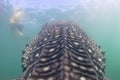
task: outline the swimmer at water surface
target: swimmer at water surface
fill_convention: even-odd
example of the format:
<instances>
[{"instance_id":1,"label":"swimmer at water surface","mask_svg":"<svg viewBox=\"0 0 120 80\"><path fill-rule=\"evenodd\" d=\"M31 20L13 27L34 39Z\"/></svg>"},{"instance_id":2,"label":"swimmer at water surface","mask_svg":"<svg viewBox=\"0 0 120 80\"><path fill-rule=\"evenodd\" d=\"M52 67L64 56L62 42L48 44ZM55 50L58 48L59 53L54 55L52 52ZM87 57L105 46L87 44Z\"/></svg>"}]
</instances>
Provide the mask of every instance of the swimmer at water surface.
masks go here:
<instances>
[{"instance_id":1,"label":"swimmer at water surface","mask_svg":"<svg viewBox=\"0 0 120 80\"><path fill-rule=\"evenodd\" d=\"M23 31L22 33L23 27L23 26L24 25L20 24L21 18L22 20L23 14L24 14L22 9L20 8L16 9L14 9L12 17L10 18L10 22L12 30L14 30L16 32L18 32L16 33L20 36L23 36Z\"/></svg>"}]
</instances>

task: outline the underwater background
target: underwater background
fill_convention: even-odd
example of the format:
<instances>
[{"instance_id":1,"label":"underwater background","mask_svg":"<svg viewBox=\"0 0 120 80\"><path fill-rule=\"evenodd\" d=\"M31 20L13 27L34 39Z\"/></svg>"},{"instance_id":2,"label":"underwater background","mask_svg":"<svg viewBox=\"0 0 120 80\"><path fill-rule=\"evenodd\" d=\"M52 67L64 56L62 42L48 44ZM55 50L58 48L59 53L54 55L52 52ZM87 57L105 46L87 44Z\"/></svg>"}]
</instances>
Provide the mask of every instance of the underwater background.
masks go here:
<instances>
[{"instance_id":1,"label":"underwater background","mask_svg":"<svg viewBox=\"0 0 120 80\"><path fill-rule=\"evenodd\" d=\"M111 80L120 80L120 4L119 6L120 2L119 0L0 0L0 80L11 80L16 77L19 77L22 73L21 61L22 51L25 47L26 44L30 41L31 41L34 36L37 35L40 30L42 25L47 22L57 20L71 20L79 24L80 24L81 28L94 40L99 44L100 44L102 48L105 52L106 64L105 73L106 77L110 79ZM16 33L11 30L10 20L16 8L21 10L24 14L20 20L19 23L23 26L23 30L24 36L20 36Z\"/></svg>"}]
</instances>

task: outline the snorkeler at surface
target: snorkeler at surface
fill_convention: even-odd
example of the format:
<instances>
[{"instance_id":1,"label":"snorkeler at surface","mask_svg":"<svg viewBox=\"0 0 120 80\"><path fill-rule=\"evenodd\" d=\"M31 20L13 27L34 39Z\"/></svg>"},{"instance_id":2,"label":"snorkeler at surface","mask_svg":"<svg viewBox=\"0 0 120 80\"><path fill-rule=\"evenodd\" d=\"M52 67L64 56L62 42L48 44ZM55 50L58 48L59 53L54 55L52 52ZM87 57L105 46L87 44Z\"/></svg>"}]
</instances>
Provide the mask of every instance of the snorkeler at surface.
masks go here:
<instances>
[{"instance_id":1,"label":"snorkeler at surface","mask_svg":"<svg viewBox=\"0 0 120 80\"><path fill-rule=\"evenodd\" d=\"M23 16L23 10L19 8L17 9L15 9L11 18L10 19L11 29L16 32L19 36L23 36L23 31L22 33L23 27L23 26L24 25L20 24L21 19Z\"/></svg>"}]
</instances>

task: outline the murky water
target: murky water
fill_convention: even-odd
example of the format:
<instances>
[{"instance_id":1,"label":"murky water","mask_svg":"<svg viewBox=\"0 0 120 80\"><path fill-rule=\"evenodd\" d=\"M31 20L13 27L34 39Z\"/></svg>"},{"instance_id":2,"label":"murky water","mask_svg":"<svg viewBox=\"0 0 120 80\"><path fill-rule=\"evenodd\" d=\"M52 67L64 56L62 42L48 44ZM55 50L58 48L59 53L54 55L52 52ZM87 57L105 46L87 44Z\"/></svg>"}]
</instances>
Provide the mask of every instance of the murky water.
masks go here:
<instances>
[{"instance_id":1,"label":"murky water","mask_svg":"<svg viewBox=\"0 0 120 80\"><path fill-rule=\"evenodd\" d=\"M106 63L106 67L105 72L106 70L106 76L111 80L120 80L120 68L120 61L119 63L120 57L120 48L120 36L119 38L120 32L120 5L119 7L120 1L116 0L88 0L62 0L64 1L58 0L18 0L20 1L12 0L0 0L0 80L10 80L15 77L19 76L22 74L21 61L22 51L25 47L26 43L28 43L40 30L42 25L46 22L56 20L72 20L80 24L81 27L92 37L95 41L101 45L101 46L105 51ZM23 28L22 32L24 36L19 35L16 31L12 30L11 29L11 24L10 19L13 17L17 18L14 15L16 9L21 9L19 10L23 12L23 14L20 19L19 17L17 23L23 26Z\"/></svg>"}]
</instances>

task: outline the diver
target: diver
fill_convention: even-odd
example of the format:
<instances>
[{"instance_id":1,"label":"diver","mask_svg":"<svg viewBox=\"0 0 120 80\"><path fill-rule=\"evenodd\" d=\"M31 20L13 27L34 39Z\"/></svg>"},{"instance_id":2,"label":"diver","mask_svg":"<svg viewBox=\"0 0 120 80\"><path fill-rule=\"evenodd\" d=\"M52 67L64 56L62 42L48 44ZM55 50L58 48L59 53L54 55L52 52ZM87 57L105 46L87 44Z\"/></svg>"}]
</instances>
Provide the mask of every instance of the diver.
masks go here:
<instances>
[{"instance_id":1,"label":"diver","mask_svg":"<svg viewBox=\"0 0 120 80\"><path fill-rule=\"evenodd\" d=\"M23 10L20 8L16 9L15 9L11 18L10 17L10 21L11 29L20 36L24 36L22 30L23 30L23 26L20 22L23 16Z\"/></svg>"}]
</instances>

